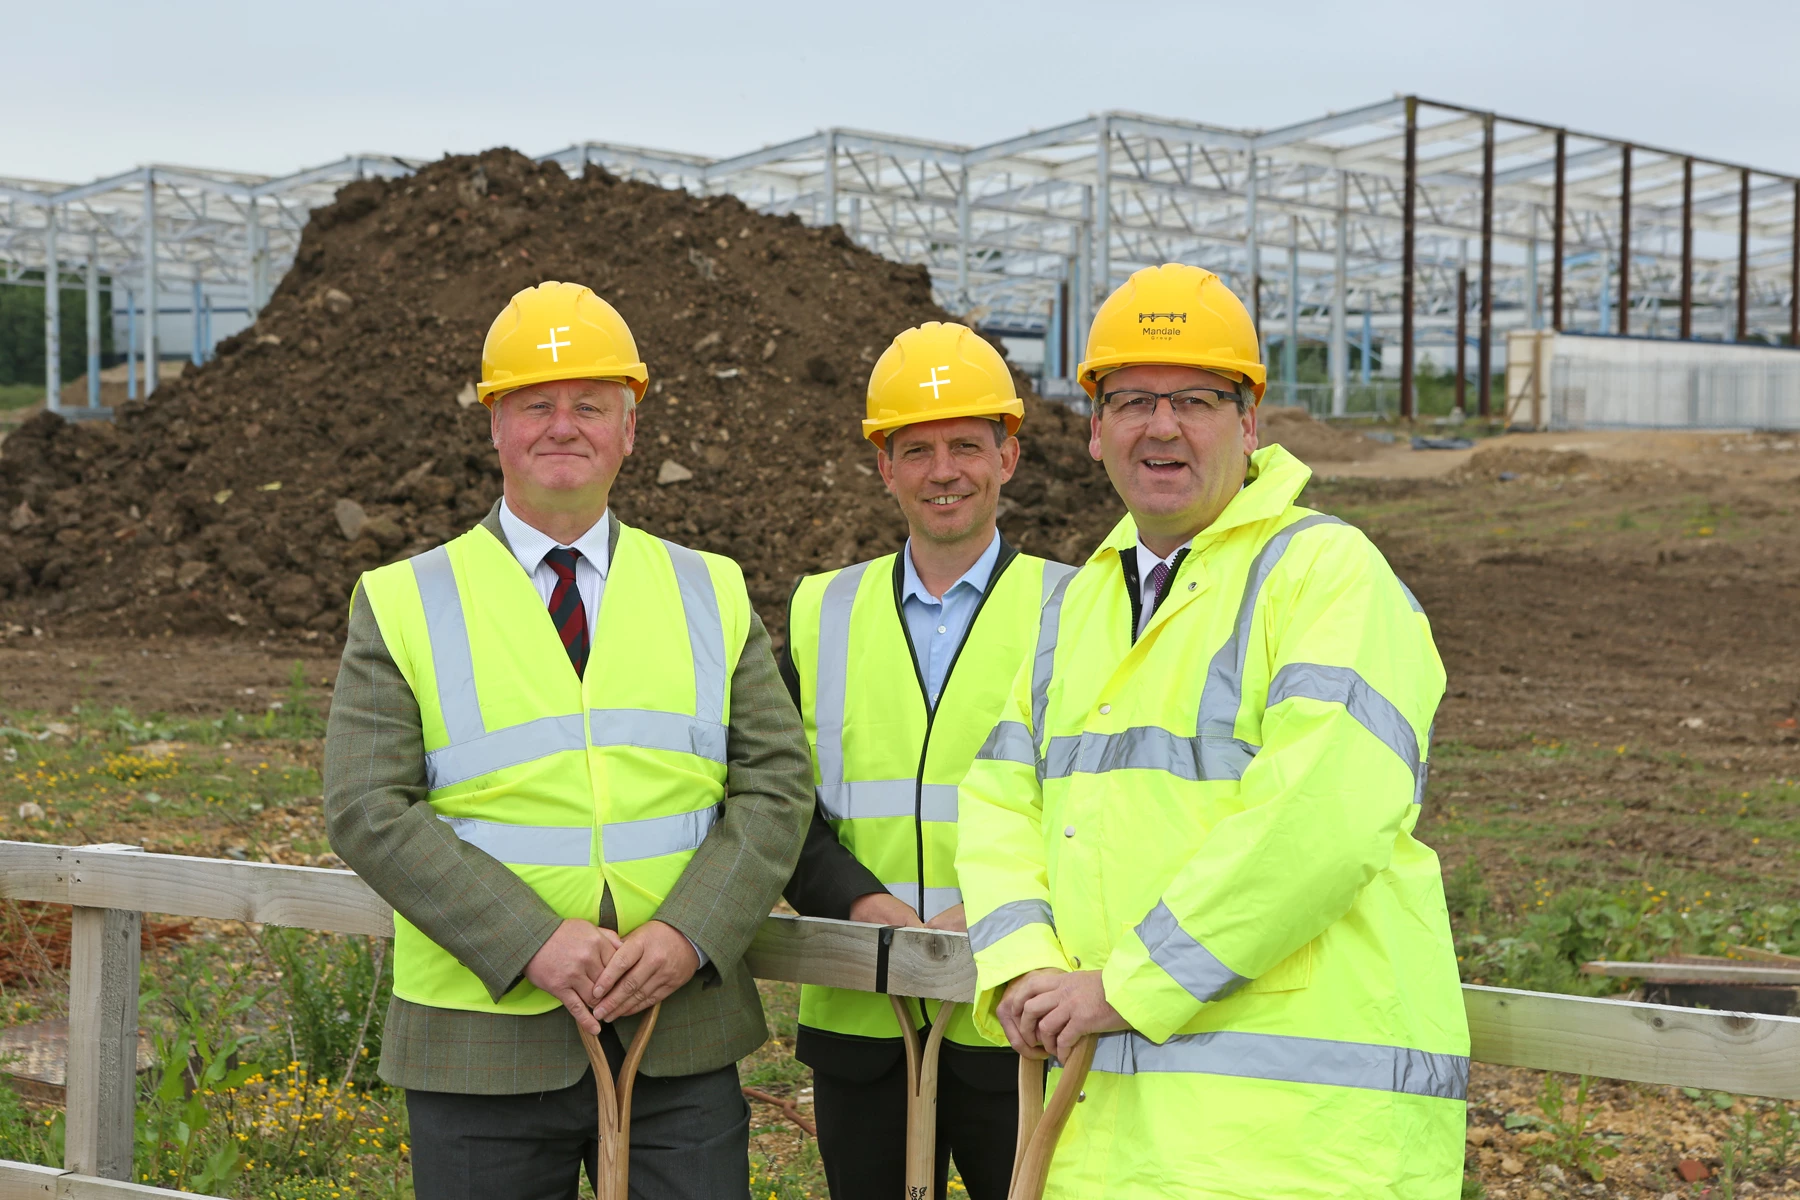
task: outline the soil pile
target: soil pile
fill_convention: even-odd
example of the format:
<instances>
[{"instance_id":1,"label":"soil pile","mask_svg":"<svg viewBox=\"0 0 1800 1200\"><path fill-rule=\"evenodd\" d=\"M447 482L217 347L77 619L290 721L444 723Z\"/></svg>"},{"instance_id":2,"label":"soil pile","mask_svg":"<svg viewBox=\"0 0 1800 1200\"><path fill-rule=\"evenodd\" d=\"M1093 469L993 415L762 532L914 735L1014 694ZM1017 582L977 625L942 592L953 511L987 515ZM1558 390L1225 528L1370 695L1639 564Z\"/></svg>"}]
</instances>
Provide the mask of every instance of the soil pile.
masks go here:
<instances>
[{"instance_id":1,"label":"soil pile","mask_svg":"<svg viewBox=\"0 0 1800 1200\"><path fill-rule=\"evenodd\" d=\"M949 315L933 304L924 268L891 262L854 246L842 233L757 214L733 197L700 198L590 171L579 180L506 149L443 160L404 180L355 182L311 217L295 263L256 325L219 345L217 360L162 387L151 402L125 406L115 425L68 425L49 415L30 420L0 446L0 612L18 621L78 616L88 632L337 632L357 573L446 541L482 517L500 490L486 412L472 392L487 325L511 293L549 278L585 282L612 302L630 323L654 381L612 503L623 519L677 541L730 555L743 565L753 599L779 635L781 608L795 576L893 550L905 531L858 432L867 370L895 332ZM1076 412L1029 397L1021 468L1007 490L1002 530L1025 550L1070 560L1084 553L1121 511L1102 471L1085 454L1086 422Z\"/></svg>"},{"instance_id":2,"label":"soil pile","mask_svg":"<svg viewBox=\"0 0 1800 1200\"><path fill-rule=\"evenodd\" d=\"M1359 433L1315 420L1306 409L1295 406L1278 406L1266 403L1258 407L1260 444L1278 443L1307 464L1358 461L1373 457L1378 445Z\"/></svg>"}]
</instances>

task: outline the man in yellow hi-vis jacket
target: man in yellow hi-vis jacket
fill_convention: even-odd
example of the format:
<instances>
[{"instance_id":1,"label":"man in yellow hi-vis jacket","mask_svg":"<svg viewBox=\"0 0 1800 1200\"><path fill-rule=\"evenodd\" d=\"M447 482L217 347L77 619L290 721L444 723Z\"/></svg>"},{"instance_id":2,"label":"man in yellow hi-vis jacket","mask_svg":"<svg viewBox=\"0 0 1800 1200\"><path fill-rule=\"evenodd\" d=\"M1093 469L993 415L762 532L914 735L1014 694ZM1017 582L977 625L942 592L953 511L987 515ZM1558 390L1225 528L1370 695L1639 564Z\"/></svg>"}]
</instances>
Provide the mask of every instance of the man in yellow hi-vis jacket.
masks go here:
<instances>
[{"instance_id":1,"label":"man in yellow hi-vis jacket","mask_svg":"<svg viewBox=\"0 0 1800 1200\"><path fill-rule=\"evenodd\" d=\"M1279 446L1257 449L1255 407L1266 379L1252 322L1240 301L1209 271L1171 264L1137 272L1097 313L1079 377L1095 402L1090 441L1130 513L1043 609L1035 653L961 787L957 866L979 975L975 1023L1028 1055L1066 1058L1083 1035L1099 1038L1092 1071L1050 1168L1049 1197L1455 1197L1461 1172L1468 1038L1437 856L1413 837L1425 785L1429 729L1445 680L1424 613L1360 531L1295 503L1311 472Z\"/></svg>"}]
</instances>

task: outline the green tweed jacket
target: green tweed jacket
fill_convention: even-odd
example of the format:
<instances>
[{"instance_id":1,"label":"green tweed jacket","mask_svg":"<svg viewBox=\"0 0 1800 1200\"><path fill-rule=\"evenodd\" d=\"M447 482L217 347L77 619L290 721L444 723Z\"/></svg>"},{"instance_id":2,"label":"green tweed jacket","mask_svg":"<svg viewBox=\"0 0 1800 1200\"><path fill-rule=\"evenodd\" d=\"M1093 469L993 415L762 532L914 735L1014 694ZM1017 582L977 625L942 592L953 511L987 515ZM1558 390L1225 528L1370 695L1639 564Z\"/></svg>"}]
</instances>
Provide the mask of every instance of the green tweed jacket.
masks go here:
<instances>
[{"instance_id":1,"label":"green tweed jacket","mask_svg":"<svg viewBox=\"0 0 1800 1200\"><path fill-rule=\"evenodd\" d=\"M332 849L384 899L478 976L496 1000L520 982L526 964L560 924L558 915L509 868L456 836L426 803L423 736L418 702L388 652L368 600L357 590L327 731L324 768L325 812ZM758 991L742 956L793 871L814 807L810 758L799 715L778 675L766 630L755 615L731 683L726 808L655 915L692 940L710 960L693 979L666 1000L641 1069L651 1076L679 1076L717 1069L753 1052L767 1037ZM517 1094L568 1087L589 1068L574 1022L564 1009L527 1017L434 1008L394 998L387 1014L380 1065L381 1079L404 1088L475 1094ZM496 504L481 524L506 545ZM612 904L607 895L595 920L611 926ZM621 1020L619 1034L628 1043L638 1021ZM598 648L589 669L605 669L604 648ZM620 530L615 517L610 534L615 548Z\"/></svg>"}]
</instances>

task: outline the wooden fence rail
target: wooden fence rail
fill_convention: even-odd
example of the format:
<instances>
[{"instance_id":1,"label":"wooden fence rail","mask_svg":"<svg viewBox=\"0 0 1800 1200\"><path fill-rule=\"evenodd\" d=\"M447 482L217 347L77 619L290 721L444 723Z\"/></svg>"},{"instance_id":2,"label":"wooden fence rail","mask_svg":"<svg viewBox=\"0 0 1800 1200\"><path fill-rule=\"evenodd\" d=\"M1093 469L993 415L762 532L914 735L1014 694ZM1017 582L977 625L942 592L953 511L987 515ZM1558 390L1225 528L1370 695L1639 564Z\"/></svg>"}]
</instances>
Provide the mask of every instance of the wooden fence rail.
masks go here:
<instances>
[{"instance_id":1,"label":"wooden fence rail","mask_svg":"<svg viewBox=\"0 0 1800 1200\"><path fill-rule=\"evenodd\" d=\"M0 1200L26 1196L80 1198L187 1195L130 1183L137 1016L138 923L143 912L282 925L335 933L392 937L392 910L351 871L150 854L128 846L71 847L0 841L0 894L10 899L74 905L64 1164L61 1170L0 1160ZM1800 1099L1800 1019L1711 1011L1465 985L1464 993L1475 1061L1784 1099ZM802 917L770 916L754 939L746 960L758 978L875 991L880 926ZM894 933L887 955L889 992L962 1002L972 998L976 974L965 934L911 928Z\"/></svg>"}]
</instances>

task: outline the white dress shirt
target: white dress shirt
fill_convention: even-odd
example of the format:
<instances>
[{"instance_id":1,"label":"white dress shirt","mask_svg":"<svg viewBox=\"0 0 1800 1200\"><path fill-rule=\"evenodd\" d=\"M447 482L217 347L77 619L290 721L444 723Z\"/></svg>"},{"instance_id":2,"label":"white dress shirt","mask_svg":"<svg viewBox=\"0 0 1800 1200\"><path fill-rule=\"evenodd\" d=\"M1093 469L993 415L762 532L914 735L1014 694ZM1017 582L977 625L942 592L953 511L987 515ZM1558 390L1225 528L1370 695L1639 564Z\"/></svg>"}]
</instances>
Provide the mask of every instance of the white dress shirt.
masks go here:
<instances>
[{"instance_id":1,"label":"white dress shirt","mask_svg":"<svg viewBox=\"0 0 1800 1200\"><path fill-rule=\"evenodd\" d=\"M991 579L999 555L1000 539L996 530L988 546L968 571L945 591L942 597L933 596L919 578L911 553L910 536L903 549L902 610L932 707L936 706L952 660L962 644Z\"/></svg>"},{"instance_id":2,"label":"white dress shirt","mask_svg":"<svg viewBox=\"0 0 1800 1200\"><path fill-rule=\"evenodd\" d=\"M583 602L591 646L597 626L599 609L609 563L609 509L579 538L568 544L559 543L514 515L503 499L498 517L512 551L532 582L547 608L558 579L556 572L544 559L551 550L559 547L577 550L581 556L576 563L575 582Z\"/></svg>"},{"instance_id":3,"label":"white dress shirt","mask_svg":"<svg viewBox=\"0 0 1800 1200\"><path fill-rule=\"evenodd\" d=\"M568 544L559 543L515 516L502 498L499 519L512 551L532 582L547 608L558 580L555 570L545 562L546 555L554 548L574 549L581 554L576 564L575 582L583 603L591 648L597 627L599 610L609 564L609 509L579 538ZM710 959L691 938L686 938L694 949L700 968L705 966Z\"/></svg>"},{"instance_id":4,"label":"white dress shirt","mask_svg":"<svg viewBox=\"0 0 1800 1200\"><path fill-rule=\"evenodd\" d=\"M1142 601L1136 634L1140 639L1154 614L1153 604L1154 598L1149 586L1149 576L1158 563L1170 563L1181 550L1190 546L1192 539L1171 551L1167 557L1159 557L1146 547L1140 537L1137 543L1137 563L1139 575L1139 595Z\"/></svg>"}]
</instances>

